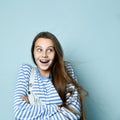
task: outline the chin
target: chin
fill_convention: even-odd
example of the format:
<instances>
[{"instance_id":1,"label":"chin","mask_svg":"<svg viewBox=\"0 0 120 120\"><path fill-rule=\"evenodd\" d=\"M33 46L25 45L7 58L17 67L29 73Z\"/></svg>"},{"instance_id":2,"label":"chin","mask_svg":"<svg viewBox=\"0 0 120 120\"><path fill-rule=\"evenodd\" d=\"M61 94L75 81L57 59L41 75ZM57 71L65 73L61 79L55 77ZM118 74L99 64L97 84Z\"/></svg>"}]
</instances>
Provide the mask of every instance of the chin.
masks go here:
<instances>
[{"instance_id":1,"label":"chin","mask_svg":"<svg viewBox=\"0 0 120 120\"><path fill-rule=\"evenodd\" d=\"M48 67L40 67L41 70L45 71L49 71L50 69L49 65Z\"/></svg>"}]
</instances>

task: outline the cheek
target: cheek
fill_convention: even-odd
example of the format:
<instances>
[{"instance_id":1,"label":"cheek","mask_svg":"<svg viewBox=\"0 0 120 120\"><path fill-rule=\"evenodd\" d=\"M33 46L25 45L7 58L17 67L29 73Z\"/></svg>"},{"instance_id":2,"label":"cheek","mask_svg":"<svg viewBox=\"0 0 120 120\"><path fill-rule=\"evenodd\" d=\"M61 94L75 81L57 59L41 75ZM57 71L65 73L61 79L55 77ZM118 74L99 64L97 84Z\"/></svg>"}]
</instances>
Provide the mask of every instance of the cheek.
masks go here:
<instances>
[{"instance_id":1,"label":"cheek","mask_svg":"<svg viewBox=\"0 0 120 120\"><path fill-rule=\"evenodd\" d=\"M35 51L34 54L34 59L37 59L39 56Z\"/></svg>"},{"instance_id":2,"label":"cheek","mask_svg":"<svg viewBox=\"0 0 120 120\"><path fill-rule=\"evenodd\" d=\"M55 54L53 54L49 57L53 60L55 59Z\"/></svg>"}]
</instances>

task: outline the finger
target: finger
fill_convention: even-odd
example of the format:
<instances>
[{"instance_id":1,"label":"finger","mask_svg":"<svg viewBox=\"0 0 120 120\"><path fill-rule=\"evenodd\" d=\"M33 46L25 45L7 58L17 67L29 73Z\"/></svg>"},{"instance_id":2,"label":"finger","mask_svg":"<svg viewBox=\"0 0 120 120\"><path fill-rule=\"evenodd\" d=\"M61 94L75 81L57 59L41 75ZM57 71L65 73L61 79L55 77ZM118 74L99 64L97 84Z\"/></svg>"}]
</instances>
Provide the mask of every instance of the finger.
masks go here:
<instances>
[{"instance_id":1,"label":"finger","mask_svg":"<svg viewBox=\"0 0 120 120\"><path fill-rule=\"evenodd\" d=\"M22 98L23 102L25 99L25 97L23 95Z\"/></svg>"},{"instance_id":2,"label":"finger","mask_svg":"<svg viewBox=\"0 0 120 120\"><path fill-rule=\"evenodd\" d=\"M29 103L29 100L27 96L23 96L23 101L25 101Z\"/></svg>"}]
</instances>

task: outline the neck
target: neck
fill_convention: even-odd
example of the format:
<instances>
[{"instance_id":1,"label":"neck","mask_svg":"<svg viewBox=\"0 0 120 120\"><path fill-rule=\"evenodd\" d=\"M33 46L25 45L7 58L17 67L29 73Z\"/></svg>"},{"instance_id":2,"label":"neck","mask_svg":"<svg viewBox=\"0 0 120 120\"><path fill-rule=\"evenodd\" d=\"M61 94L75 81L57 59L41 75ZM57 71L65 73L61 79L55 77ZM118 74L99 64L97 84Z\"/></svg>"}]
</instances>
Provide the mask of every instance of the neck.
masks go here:
<instances>
[{"instance_id":1,"label":"neck","mask_svg":"<svg viewBox=\"0 0 120 120\"><path fill-rule=\"evenodd\" d=\"M44 77L48 77L50 75L50 71L48 70L39 70L42 76Z\"/></svg>"}]
</instances>

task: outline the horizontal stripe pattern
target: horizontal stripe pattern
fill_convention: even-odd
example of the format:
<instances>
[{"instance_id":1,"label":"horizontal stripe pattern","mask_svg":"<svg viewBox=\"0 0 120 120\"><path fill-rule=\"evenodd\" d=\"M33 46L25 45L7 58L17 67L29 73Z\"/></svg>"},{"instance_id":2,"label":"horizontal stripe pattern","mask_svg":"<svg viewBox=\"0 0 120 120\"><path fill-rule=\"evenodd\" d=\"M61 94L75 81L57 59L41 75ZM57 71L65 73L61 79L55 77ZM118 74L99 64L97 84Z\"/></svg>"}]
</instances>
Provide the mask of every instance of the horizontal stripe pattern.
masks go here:
<instances>
[{"instance_id":1,"label":"horizontal stripe pattern","mask_svg":"<svg viewBox=\"0 0 120 120\"><path fill-rule=\"evenodd\" d=\"M80 118L80 101L78 95L78 93L74 86L71 84L70 83L67 87L67 89L72 89L74 94L67 99L67 105L75 111L75 113L70 112L69 110L63 107L60 109L58 109L58 105L62 105L62 101L56 90L53 85L51 79L52 79L51 77L47 78L43 78L40 74L36 66L35 71L35 78L33 86L32 92L40 98L44 104L38 105L32 105L24 101L22 101L22 97L23 95L27 96L28 94L28 87L30 75L32 67L30 65L26 64L20 66L20 69L18 74L18 78L16 82L16 85L14 99L14 109L15 119L18 120L79 120ZM73 69L70 63L69 62L65 62L65 66L69 74L76 80ZM69 96L69 92L67 95L67 97Z\"/></svg>"}]
</instances>

